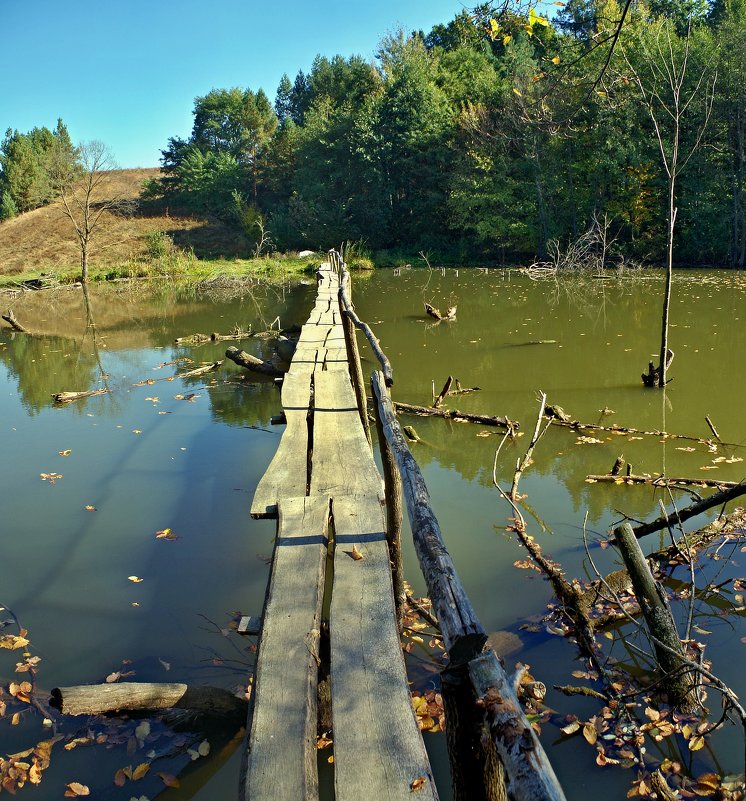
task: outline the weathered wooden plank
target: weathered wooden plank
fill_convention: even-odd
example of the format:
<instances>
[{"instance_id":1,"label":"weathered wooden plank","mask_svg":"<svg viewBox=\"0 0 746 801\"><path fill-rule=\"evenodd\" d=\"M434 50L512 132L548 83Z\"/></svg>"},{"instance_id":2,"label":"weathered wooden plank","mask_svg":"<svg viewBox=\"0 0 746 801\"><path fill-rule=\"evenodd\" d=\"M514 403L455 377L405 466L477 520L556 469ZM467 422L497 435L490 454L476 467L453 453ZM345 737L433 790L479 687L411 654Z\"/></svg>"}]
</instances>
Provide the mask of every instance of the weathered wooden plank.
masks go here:
<instances>
[{"instance_id":1,"label":"weathered wooden plank","mask_svg":"<svg viewBox=\"0 0 746 801\"><path fill-rule=\"evenodd\" d=\"M371 450L362 428L356 401L347 370L331 370L321 371L317 369L314 375L313 447L310 486L310 493L333 494L340 492L347 494L369 494L377 497L382 491L382 479L371 456Z\"/></svg>"},{"instance_id":2,"label":"weathered wooden plank","mask_svg":"<svg viewBox=\"0 0 746 801\"><path fill-rule=\"evenodd\" d=\"M284 498L280 501L278 532L260 639L242 793L244 801L285 800L318 801L317 751L316 747L318 650L327 548L327 530L329 515L329 499L323 495L310 498Z\"/></svg>"},{"instance_id":3,"label":"weathered wooden plank","mask_svg":"<svg viewBox=\"0 0 746 801\"><path fill-rule=\"evenodd\" d=\"M336 801L358 801L362 799L411 801L413 797L433 800L438 798L428 759L412 709L396 622L383 509L378 495L335 496L332 502L335 535L334 580L330 619L332 712L334 731ZM425 779L425 785L413 796L413 784L419 779ZM350 556L353 546L364 558L355 560ZM370 459L370 453L364 441L365 456Z\"/></svg>"},{"instance_id":4,"label":"weathered wooden plank","mask_svg":"<svg viewBox=\"0 0 746 801\"><path fill-rule=\"evenodd\" d=\"M282 496L302 496L306 494L308 479L308 411L311 395L311 384L310 373L291 371L284 377L281 396L286 420L286 426L274 457L258 485L252 502L251 513L252 517L275 517L277 513L277 500Z\"/></svg>"}]
</instances>

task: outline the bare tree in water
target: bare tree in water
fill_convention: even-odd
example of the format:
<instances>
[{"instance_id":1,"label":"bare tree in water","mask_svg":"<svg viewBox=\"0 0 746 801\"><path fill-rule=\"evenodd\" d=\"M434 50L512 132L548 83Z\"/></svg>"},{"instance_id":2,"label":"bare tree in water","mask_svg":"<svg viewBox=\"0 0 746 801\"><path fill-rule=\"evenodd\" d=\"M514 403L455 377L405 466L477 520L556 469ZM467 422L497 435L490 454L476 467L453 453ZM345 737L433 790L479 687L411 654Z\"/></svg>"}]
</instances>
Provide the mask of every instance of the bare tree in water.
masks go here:
<instances>
[{"instance_id":1,"label":"bare tree in water","mask_svg":"<svg viewBox=\"0 0 746 801\"><path fill-rule=\"evenodd\" d=\"M648 374L649 386L665 387L667 367L673 356L668 347L668 336L675 226L677 214L676 197L677 180L700 145L708 122L713 103L716 72L705 65L698 65L702 71L694 82L687 74L690 63L692 25L690 20L685 33L677 36L672 19L661 19L651 24L647 21L640 29L640 34L632 46L639 48L638 58L630 58L626 47L622 47L626 69L637 87L654 129L667 182L667 252L666 277L661 324L660 367ZM702 101L703 107L700 118L685 143L682 139L684 121L698 99Z\"/></svg>"}]
</instances>

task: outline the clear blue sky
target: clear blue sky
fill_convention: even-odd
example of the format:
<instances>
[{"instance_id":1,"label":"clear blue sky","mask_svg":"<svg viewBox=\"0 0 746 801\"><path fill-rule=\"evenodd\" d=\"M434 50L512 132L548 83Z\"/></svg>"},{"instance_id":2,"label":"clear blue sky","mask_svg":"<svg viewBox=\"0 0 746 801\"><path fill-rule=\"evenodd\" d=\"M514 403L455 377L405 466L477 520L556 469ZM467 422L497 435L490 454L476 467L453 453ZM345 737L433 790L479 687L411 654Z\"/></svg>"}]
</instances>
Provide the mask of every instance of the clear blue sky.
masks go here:
<instances>
[{"instance_id":1,"label":"clear blue sky","mask_svg":"<svg viewBox=\"0 0 746 801\"><path fill-rule=\"evenodd\" d=\"M316 54L373 57L380 37L398 26L429 31L434 24L449 21L465 7L461 0L321 0L317 2L298 0L211 0L0 0L0 137L9 126L25 132L38 125L52 128L61 116L75 142L99 139L108 145L120 167L156 167L169 136L189 136L193 100L215 88L263 88L273 102L280 76L286 71L292 79L300 68L307 72Z\"/></svg>"}]
</instances>

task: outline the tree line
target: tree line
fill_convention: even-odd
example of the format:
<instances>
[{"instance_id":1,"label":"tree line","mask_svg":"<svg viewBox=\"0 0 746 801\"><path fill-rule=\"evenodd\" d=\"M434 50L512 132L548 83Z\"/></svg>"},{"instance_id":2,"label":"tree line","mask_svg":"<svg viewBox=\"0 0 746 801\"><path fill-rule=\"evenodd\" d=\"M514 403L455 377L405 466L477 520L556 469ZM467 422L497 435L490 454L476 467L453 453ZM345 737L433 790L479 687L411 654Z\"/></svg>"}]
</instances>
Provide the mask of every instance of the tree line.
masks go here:
<instances>
[{"instance_id":1,"label":"tree line","mask_svg":"<svg viewBox=\"0 0 746 801\"><path fill-rule=\"evenodd\" d=\"M61 187L61 177L77 171L79 164L79 151L73 144L63 120L59 118L53 131L46 127L36 127L26 134L12 129L7 130L0 146L0 220L12 218L17 214L43 206L59 195Z\"/></svg>"},{"instance_id":2,"label":"tree line","mask_svg":"<svg viewBox=\"0 0 746 801\"><path fill-rule=\"evenodd\" d=\"M386 35L372 61L356 56L316 57L309 72L282 78L273 103L262 89L218 88L194 100L192 135L171 138L162 152L163 177L147 183L145 197L174 209L220 217L241 228L258 249L325 248L357 240L380 257L424 251L443 260L497 263L546 257L596 229L606 265L622 259L742 267L746 258L746 205L743 194L746 147L746 0L637 0L620 6L616 0L568 0L551 21L533 8L504 7L499 13L487 3L429 31ZM0 157L0 186L21 211L33 200L10 177L8 153L24 135L8 133Z\"/></svg>"}]
</instances>

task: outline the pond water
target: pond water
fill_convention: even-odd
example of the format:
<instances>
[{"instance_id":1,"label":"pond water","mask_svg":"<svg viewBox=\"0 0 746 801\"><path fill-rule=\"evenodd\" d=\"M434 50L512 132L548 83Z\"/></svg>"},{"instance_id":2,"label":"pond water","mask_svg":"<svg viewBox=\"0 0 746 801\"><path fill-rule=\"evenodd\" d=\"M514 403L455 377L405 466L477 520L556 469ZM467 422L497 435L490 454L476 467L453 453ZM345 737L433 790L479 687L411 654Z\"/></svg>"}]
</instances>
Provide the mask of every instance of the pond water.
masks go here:
<instances>
[{"instance_id":1,"label":"pond water","mask_svg":"<svg viewBox=\"0 0 746 801\"><path fill-rule=\"evenodd\" d=\"M229 630L236 613L261 614L275 522L251 520L248 511L254 490L276 449L283 428L269 422L280 410L279 393L271 381L249 381L232 362L203 377L170 380L178 371L222 358L227 344L177 345L173 340L193 333L265 328L277 315L283 325L304 322L314 301L314 285L203 293L143 283L91 289L91 328L79 289L27 294L3 301L35 335L0 333L0 450L2 454L0 584L2 633L18 634L13 615L27 632L28 651L0 650L0 681L8 707L0 722L0 755L21 752L54 735L38 710L9 697L9 683L32 679L33 672L16 673L16 664L39 657L34 679L40 700L55 686L101 682L114 673L137 680L208 683L232 689L244 686L254 660L249 643ZM518 419L526 436L505 443L497 463L497 479L507 488L535 423L539 389L577 420L688 434L693 440L597 433L586 443L573 431L553 426L540 442L520 486L530 510L528 528L571 578L589 576L582 535L584 520L593 544L622 518L653 519L669 496L650 487L586 483L587 474L607 473L620 453L639 472L739 481L746 475L746 420L742 412L746 381L746 281L740 273L678 272L674 285L670 345L676 353L666 391L644 390L639 377L658 349L662 279L569 282L533 281L517 271L415 270L352 278L357 312L373 326L394 366L394 399L428 406L449 373L481 391L448 400L451 408ZM509 665L521 660L550 688L547 703L557 714L542 727L542 739L570 800L608 793L623 798L635 777L634 770L596 766L597 750L581 737L562 737L556 722L570 712L585 720L601 708L595 699L562 696L552 685L585 683L571 672L587 669L571 643L539 624L552 592L539 574L513 566L527 555L505 531L511 512L492 485L493 459L502 434L480 426L414 417L421 442L413 445L451 554L485 628L513 634ZM92 796L107 799L154 798L165 786L156 773L180 774L181 787L168 789L168 798L235 798L240 758L228 732L177 733L157 725L146 738L134 734L135 724L107 727L78 720L61 725L61 734L100 739L65 750L59 741L34 797L56 799L73 780L90 786ZM700 593L695 609L696 634L719 677L743 694L744 612L734 612L746 557L738 548L698 567L697 586L717 585L717 593ZM742 773L742 731L730 725L696 753L676 734L648 747L650 759L677 758L690 773ZM450 797L443 736L427 736L442 799ZM632 635L622 630L604 646L609 654L632 668L638 659L625 643ZM55 408L51 393L104 387L110 392ZM119 787L113 783L118 769L155 760L147 776ZM443 309L458 304L457 321L437 325L423 315L423 300ZM407 576L417 595L426 593L409 536L405 553ZM602 573L615 568L614 551L592 544L590 552ZM172 755L205 739L211 743L210 756ZM240 346L267 358L269 344L248 338ZM713 452L705 416L709 416L725 443ZM717 720L720 699L712 692L708 700ZM364 370L374 369L371 354L363 347ZM426 675L412 660L413 678Z\"/></svg>"}]
</instances>

